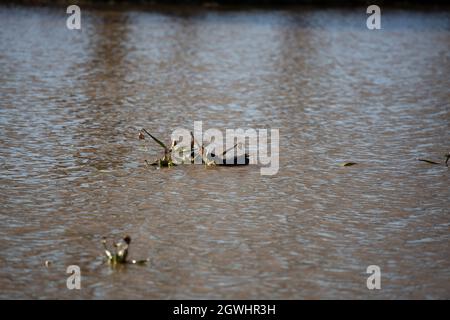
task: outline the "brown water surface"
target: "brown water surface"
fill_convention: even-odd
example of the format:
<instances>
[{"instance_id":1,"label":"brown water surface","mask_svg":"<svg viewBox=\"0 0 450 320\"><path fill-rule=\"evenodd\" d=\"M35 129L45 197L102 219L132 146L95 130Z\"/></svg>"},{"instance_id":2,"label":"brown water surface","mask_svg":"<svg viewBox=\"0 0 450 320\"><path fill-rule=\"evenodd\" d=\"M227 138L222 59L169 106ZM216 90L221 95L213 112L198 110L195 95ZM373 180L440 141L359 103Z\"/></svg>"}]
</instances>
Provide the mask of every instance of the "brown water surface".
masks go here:
<instances>
[{"instance_id":1,"label":"brown water surface","mask_svg":"<svg viewBox=\"0 0 450 320\"><path fill-rule=\"evenodd\" d=\"M450 11L382 10L382 31L367 30L365 8L334 10L321 9L218 11L197 10L161 11L82 10L82 31L67 30L65 8L0 7L0 298L270 298L279 299L322 298L450 298L450 193L448 168L416 161L417 156L441 161L450 148ZM143 160L155 158L161 151L155 143L137 140L137 131L143 127L167 140L174 127L192 128L194 121L202 120L204 128L280 128L280 170L276 176L261 176L258 166L206 169L201 165L159 170L145 168ZM152 258L149 265L113 269L102 263L101 236L119 238L126 233L133 237L131 258ZM374 292L366 288L366 267L379 264L382 274L382 289ZM82 271L82 290L66 289L66 266L78 264ZM359 164L351 167L337 166L341 161L353 161ZM44 266L45 260L53 261L49 269Z\"/></svg>"}]
</instances>

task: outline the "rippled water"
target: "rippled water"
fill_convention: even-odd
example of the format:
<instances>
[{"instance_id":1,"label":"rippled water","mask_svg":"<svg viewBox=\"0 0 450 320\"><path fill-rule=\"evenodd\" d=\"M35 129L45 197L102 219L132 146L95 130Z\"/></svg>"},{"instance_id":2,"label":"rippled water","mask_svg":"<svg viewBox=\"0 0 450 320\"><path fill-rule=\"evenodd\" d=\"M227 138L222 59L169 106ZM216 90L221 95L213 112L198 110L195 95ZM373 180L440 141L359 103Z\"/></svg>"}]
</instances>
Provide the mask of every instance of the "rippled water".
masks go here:
<instances>
[{"instance_id":1,"label":"rippled water","mask_svg":"<svg viewBox=\"0 0 450 320\"><path fill-rule=\"evenodd\" d=\"M418 157L440 160L450 149L450 11L382 10L382 31L367 30L365 8L338 10L320 9L224 11L191 10L153 11L82 10L82 31L71 31L65 28L65 8L4 7L0 7L0 160L0 298L276 298L450 298L450 206L449 169L414 160ZM280 128L280 170L276 176L261 176L258 166L205 169L202 165L156 170L144 167L144 159L153 159L161 152L156 144L137 140L137 131L144 126L167 141L174 127L193 128L193 120L202 120L204 128ZM132 236L131 258L152 258L149 265L113 269L102 263L101 236L119 239L124 233ZM82 290L66 290L66 266L74 264L82 267ZM366 288L366 267L379 264L382 274L382 289L371 291ZM337 166L341 161L355 161L359 165L348 167ZM44 267L45 260L53 261L49 268Z\"/></svg>"}]
</instances>

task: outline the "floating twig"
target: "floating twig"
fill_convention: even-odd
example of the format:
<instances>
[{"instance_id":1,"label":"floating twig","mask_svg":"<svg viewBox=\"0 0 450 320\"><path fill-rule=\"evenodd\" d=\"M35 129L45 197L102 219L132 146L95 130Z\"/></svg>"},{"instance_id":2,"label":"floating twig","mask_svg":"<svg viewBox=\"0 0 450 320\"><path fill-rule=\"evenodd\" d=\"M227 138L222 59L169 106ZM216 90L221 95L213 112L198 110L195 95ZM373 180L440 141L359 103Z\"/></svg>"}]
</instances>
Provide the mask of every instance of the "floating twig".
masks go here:
<instances>
[{"instance_id":1,"label":"floating twig","mask_svg":"<svg viewBox=\"0 0 450 320\"><path fill-rule=\"evenodd\" d=\"M190 162L194 164L196 157L194 150L195 145L197 145L199 151L199 155L202 159L202 163L207 166L224 165L249 165L249 155L244 153L243 158L244 162L240 163L240 159L237 155L232 159L223 159L217 163L215 159L211 159L211 157L215 158L217 156L213 153L208 155L206 148L196 140L192 132L190 132L191 138L191 147ZM172 155L172 151L176 151L180 150L184 152L186 149L181 149L177 147L177 141L173 141L171 147L169 148L160 140L154 136L144 128L139 132L139 139L145 139L143 132L149 136L163 148L164 148L164 155L163 157L152 162L145 160L145 164L149 165L163 167L169 167L177 165L173 162ZM224 151L221 156L222 158L230 151L239 147L241 144L236 144L231 148ZM181 163L185 163L185 161L189 161L184 157L181 159Z\"/></svg>"}]
</instances>

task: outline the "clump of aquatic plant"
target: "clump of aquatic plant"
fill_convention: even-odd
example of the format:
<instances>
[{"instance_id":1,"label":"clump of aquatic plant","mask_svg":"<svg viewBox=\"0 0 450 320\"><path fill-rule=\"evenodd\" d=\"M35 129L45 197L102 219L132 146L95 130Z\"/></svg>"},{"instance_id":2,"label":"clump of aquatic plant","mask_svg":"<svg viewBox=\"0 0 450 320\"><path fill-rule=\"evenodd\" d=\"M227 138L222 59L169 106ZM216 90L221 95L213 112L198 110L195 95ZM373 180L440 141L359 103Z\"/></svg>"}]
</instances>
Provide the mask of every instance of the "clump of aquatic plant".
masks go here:
<instances>
[{"instance_id":1,"label":"clump of aquatic plant","mask_svg":"<svg viewBox=\"0 0 450 320\"><path fill-rule=\"evenodd\" d=\"M195 139L191 131L191 162L194 163L195 159L193 153L194 143L196 144L199 150L199 155L202 159L202 163L206 166L222 166L226 165L230 166L239 165L248 165L250 161L249 160L249 156L246 152L243 156L242 163L237 155L232 158L225 158L227 153L232 150L237 149L242 147L240 143L235 144L234 146L222 152L223 153L219 156L220 158L216 157L216 153L208 152L204 146L199 144ZM222 161L216 162L219 158Z\"/></svg>"},{"instance_id":2,"label":"clump of aquatic plant","mask_svg":"<svg viewBox=\"0 0 450 320\"><path fill-rule=\"evenodd\" d=\"M131 237L127 235L124 238L117 242L113 242L114 250L109 250L106 244L106 238L102 238L102 243L104 247L105 251L104 252L106 256L107 260L111 265L124 264L143 264L147 263L150 259L138 260L127 260L128 253L131 241Z\"/></svg>"},{"instance_id":3,"label":"clump of aquatic plant","mask_svg":"<svg viewBox=\"0 0 450 320\"><path fill-rule=\"evenodd\" d=\"M173 142L171 147L169 148L161 141L148 132L146 129L142 129L139 133L139 139L144 140L145 138L143 132L147 134L149 136L159 145L164 149L164 153L162 157L152 162L147 162L149 161L145 160L148 165L163 167L171 167L177 165L173 162L171 153L173 149L176 145L176 141Z\"/></svg>"},{"instance_id":4,"label":"clump of aquatic plant","mask_svg":"<svg viewBox=\"0 0 450 320\"><path fill-rule=\"evenodd\" d=\"M173 161L172 152L184 153L182 157L177 158L177 163L195 163L195 161L199 156L201 159L203 164L208 167L218 165L239 165L237 155L232 159L224 159L226 153L239 147L239 144L236 144L231 148L223 152L221 155L223 161L216 162L217 159L215 153L209 153L205 147L197 142L192 132L191 133L191 149L190 155L186 156L184 151L188 151L177 146L177 141L173 141L170 148L160 140L155 137L145 129L142 129L139 133L139 139L144 140L145 138L144 133L151 137L157 144L163 148L164 152L162 157L152 162L145 160L148 165L163 167L170 167L178 165ZM245 165L249 164L249 158L248 154L244 154L243 164ZM198 152L196 155L194 151L196 145Z\"/></svg>"}]
</instances>

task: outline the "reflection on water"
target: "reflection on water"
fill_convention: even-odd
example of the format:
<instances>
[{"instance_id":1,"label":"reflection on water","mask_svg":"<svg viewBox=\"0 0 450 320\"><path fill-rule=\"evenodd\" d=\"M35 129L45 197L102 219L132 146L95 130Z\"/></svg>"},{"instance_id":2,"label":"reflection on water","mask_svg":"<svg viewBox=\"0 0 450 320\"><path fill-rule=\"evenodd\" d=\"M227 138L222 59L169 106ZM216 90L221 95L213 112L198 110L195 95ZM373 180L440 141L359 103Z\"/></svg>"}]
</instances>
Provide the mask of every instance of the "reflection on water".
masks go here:
<instances>
[{"instance_id":1,"label":"reflection on water","mask_svg":"<svg viewBox=\"0 0 450 320\"><path fill-rule=\"evenodd\" d=\"M348 10L127 12L83 10L82 32L65 29L65 12L58 9L0 7L0 133L1 139L0 206L0 298L424 298L450 298L449 219L449 170L443 166L432 166L413 160L419 156L439 159L449 149L450 127L450 16L449 12L408 12L396 10L383 12L382 31L370 31L365 28L365 10ZM203 165L164 170L148 170L142 160L154 158L160 150L156 144L144 145L135 136L142 126L167 139L174 127L192 128L194 120L202 120L205 128L280 128L280 171L275 177L260 176L258 167L204 169ZM151 265L113 270L102 264L100 239L104 234L117 238L125 234L133 235L131 258L151 257ZM75 292L65 289L66 267L71 264L81 265L83 290ZM382 267L382 291L366 290L366 267L374 263ZM337 162L351 160L361 164L351 167L338 167ZM54 262L48 269L43 266L46 260Z\"/></svg>"}]
</instances>

